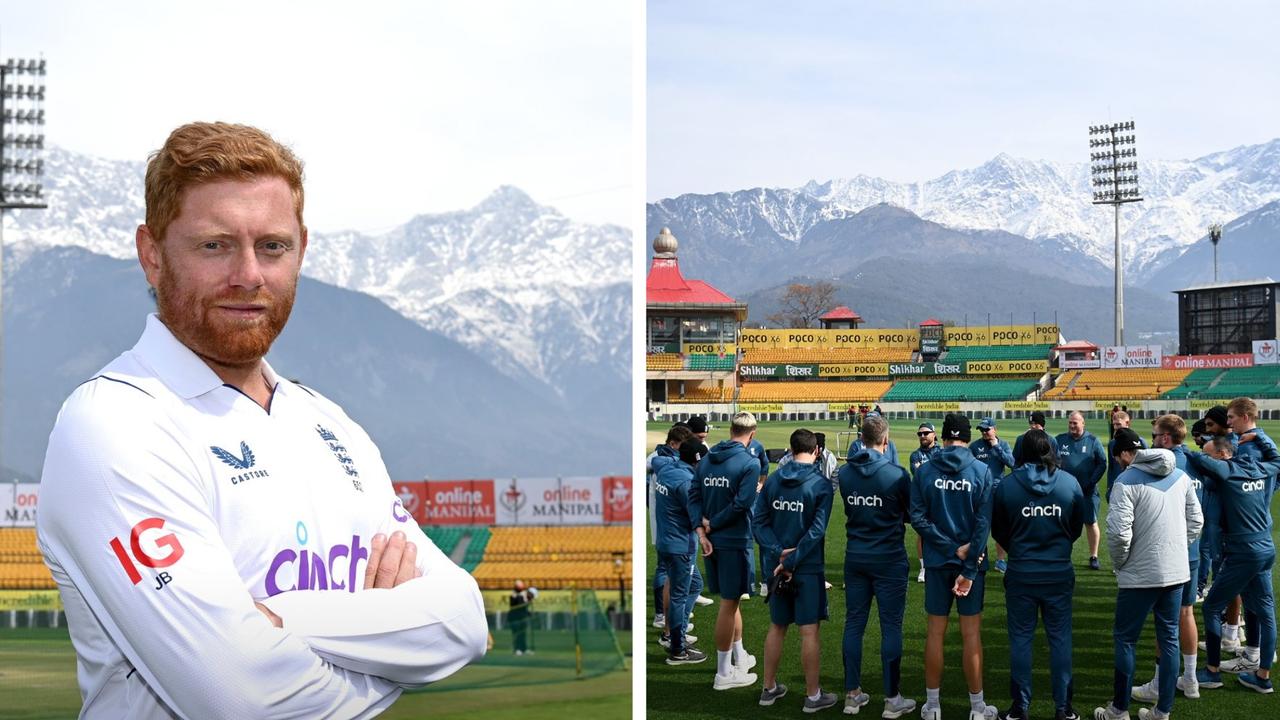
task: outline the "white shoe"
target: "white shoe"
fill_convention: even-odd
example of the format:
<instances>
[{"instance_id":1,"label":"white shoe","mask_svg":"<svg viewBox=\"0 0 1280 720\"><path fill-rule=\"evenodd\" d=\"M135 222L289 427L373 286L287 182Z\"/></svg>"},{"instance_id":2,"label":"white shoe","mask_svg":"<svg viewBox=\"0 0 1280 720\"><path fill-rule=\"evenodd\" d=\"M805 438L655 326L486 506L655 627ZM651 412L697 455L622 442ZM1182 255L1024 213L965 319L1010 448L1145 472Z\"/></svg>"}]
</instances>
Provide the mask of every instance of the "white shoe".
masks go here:
<instances>
[{"instance_id":1,"label":"white shoe","mask_svg":"<svg viewBox=\"0 0 1280 720\"><path fill-rule=\"evenodd\" d=\"M998 709L994 706L986 704L983 710L970 709L969 720L995 720L998 715Z\"/></svg>"},{"instance_id":2,"label":"white shoe","mask_svg":"<svg viewBox=\"0 0 1280 720\"><path fill-rule=\"evenodd\" d=\"M705 606L713 604L714 601L711 598L701 595L694 599L697 606Z\"/></svg>"},{"instance_id":3,"label":"white shoe","mask_svg":"<svg viewBox=\"0 0 1280 720\"><path fill-rule=\"evenodd\" d=\"M759 596L763 599L767 599L769 594L768 589L767 583L766 585L761 585Z\"/></svg>"},{"instance_id":4,"label":"white shoe","mask_svg":"<svg viewBox=\"0 0 1280 720\"><path fill-rule=\"evenodd\" d=\"M1234 674L1244 672L1254 672L1259 668L1260 664L1257 660L1252 660L1246 655L1240 655L1240 656L1222 661L1220 665L1220 671Z\"/></svg>"},{"instance_id":5,"label":"white shoe","mask_svg":"<svg viewBox=\"0 0 1280 720\"><path fill-rule=\"evenodd\" d=\"M916 583L925 583L925 570L923 566L920 569L916 579Z\"/></svg>"},{"instance_id":6,"label":"white shoe","mask_svg":"<svg viewBox=\"0 0 1280 720\"><path fill-rule=\"evenodd\" d=\"M757 663L756 657L747 653L745 656L740 656L734 666L741 671L744 672L748 671L755 667Z\"/></svg>"},{"instance_id":7,"label":"white shoe","mask_svg":"<svg viewBox=\"0 0 1280 720\"><path fill-rule=\"evenodd\" d=\"M824 581L825 589L830 589L834 586L829 582Z\"/></svg>"},{"instance_id":8,"label":"white shoe","mask_svg":"<svg viewBox=\"0 0 1280 720\"><path fill-rule=\"evenodd\" d=\"M665 615L662 613L656 613L652 625L656 628L665 628L666 623L665 620Z\"/></svg>"},{"instance_id":9,"label":"white shoe","mask_svg":"<svg viewBox=\"0 0 1280 720\"><path fill-rule=\"evenodd\" d=\"M685 629L686 633L693 630L694 626L694 622L687 622L685 626Z\"/></svg>"},{"instance_id":10,"label":"white shoe","mask_svg":"<svg viewBox=\"0 0 1280 720\"><path fill-rule=\"evenodd\" d=\"M740 601L745 601L749 600L751 596L750 593L743 593L740 597Z\"/></svg>"},{"instance_id":11,"label":"white shoe","mask_svg":"<svg viewBox=\"0 0 1280 720\"><path fill-rule=\"evenodd\" d=\"M1157 702L1159 697L1159 691L1154 681L1150 681L1144 684L1131 687L1131 695L1132 699L1142 702L1153 703Z\"/></svg>"},{"instance_id":12,"label":"white shoe","mask_svg":"<svg viewBox=\"0 0 1280 720\"><path fill-rule=\"evenodd\" d=\"M1176 686L1178 690L1183 692L1184 696L1189 699L1197 699L1200 697L1198 680L1193 676L1188 678L1186 675L1181 675L1177 678Z\"/></svg>"},{"instance_id":13,"label":"white shoe","mask_svg":"<svg viewBox=\"0 0 1280 720\"><path fill-rule=\"evenodd\" d=\"M1221 639L1220 649L1221 653L1230 653L1237 654L1242 650L1242 645L1238 639L1233 639L1229 640L1225 638ZM1205 641L1201 641L1197 644L1200 650L1207 650L1207 646Z\"/></svg>"},{"instance_id":14,"label":"white shoe","mask_svg":"<svg viewBox=\"0 0 1280 720\"><path fill-rule=\"evenodd\" d=\"M757 675L753 673L748 673L735 667L728 676L716 674L714 679L713 686L714 690L725 690L733 688L751 686L757 679Z\"/></svg>"},{"instance_id":15,"label":"white shoe","mask_svg":"<svg viewBox=\"0 0 1280 720\"><path fill-rule=\"evenodd\" d=\"M1109 701L1107 707L1096 707L1093 713L1094 720L1130 720L1130 716L1127 711L1115 712L1113 707Z\"/></svg>"},{"instance_id":16,"label":"white shoe","mask_svg":"<svg viewBox=\"0 0 1280 720\"><path fill-rule=\"evenodd\" d=\"M922 720L942 720L942 715L940 706L936 705L930 705L926 703L921 709L921 716Z\"/></svg>"},{"instance_id":17,"label":"white shoe","mask_svg":"<svg viewBox=\"0 0 1280 720\"><path fill-rule=\"evenodd\" d=\"M1138 716L1139 720L1165 720L1171 716L1168 714L1161 714L1153 708L1144 708L1146 707L1138 709Z\"/></svg>"}]
</instances>

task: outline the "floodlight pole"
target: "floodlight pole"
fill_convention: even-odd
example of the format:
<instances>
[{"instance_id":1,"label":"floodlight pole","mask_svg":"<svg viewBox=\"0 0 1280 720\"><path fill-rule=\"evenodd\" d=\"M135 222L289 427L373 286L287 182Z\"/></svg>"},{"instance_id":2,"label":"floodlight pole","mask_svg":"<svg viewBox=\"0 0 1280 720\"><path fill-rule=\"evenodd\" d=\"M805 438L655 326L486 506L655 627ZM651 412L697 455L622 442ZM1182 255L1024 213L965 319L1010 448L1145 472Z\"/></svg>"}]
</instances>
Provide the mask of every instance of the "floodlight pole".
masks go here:
<instances>
[{"instance_id":1,"label":"floodlight pole","mask_svg":"<svg viewBox=\"0 0 1280 720\"><path fill-rule=\"evenodd\" d=\"M1219 280L1218 272L1218 245L1222 236L1222 226L1218 223L1214 223L1209 227L1210 237L1213 248L1213 275L1215 284Z\"/></svg>"},{"instance_id":2,"label":"floodlight pole","mask_svg":"<svg viewBox=\"0 0 1280 720\"><path fill-rule=\"evenodd\" d=\"M1120 157L1136 157L1136 148L1121 149L1120 146L1134 144L1134 135L1118 135L1121 131L1132 131L1135 125L1131 120L1126 122L1090 127L1090 135L1103 137L1091 139L1090 148L1101 148L1104 152L1092 154L1091 161L1101 161L1105 164L1091 166L1092 182L1095 188L1093 204L1111 204L1114 209L1115 283L1115 345L1124 345L1123 280L1123 259L1119 225L1119 211L1122 204L1142 201L1137 188L1137 161L1120 163ZM1132 175L1121 175L1121 170L1132 171ZM1127 185L1133 185L1132 189L1120 189Z\"/></svg>"}]
</instances>

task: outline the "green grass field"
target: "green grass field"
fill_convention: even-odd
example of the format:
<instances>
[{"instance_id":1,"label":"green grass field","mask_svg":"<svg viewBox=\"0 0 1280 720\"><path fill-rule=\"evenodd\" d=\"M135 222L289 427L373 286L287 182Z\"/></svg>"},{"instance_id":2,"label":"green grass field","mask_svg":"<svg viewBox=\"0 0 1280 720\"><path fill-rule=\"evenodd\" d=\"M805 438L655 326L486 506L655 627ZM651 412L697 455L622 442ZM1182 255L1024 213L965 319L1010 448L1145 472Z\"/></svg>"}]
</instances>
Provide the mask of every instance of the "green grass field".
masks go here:
<instances>
[{"instance_id":1,"label":"green grass field","mask_svg":"<svg viewBox=\"0 0 1280 720\"><path fill-rule=\"evenodd\" d=\"M800 717L804 683L800 667L798 632L789 632L778 677L792 692L769 709L756 705L762 684L716 693L711 686L715 670L712 633L718 604L695 609L697 646L712 656L701 665L666 666L656 629L648 627L647 702L650 718ZM1073 647L1075 693L1074 706L1082 716L1091 717L1093 708L1110 700L1113 670L1112 628L1116 588L1103 538L1101 554L1103 571L1087 569L1087 546L1083 535L1077 544ZM842 584L845 513L835 508L826 545L827 578L834 585L828 596L831 620L822 625L822 688L844 695L841 647L845 602ZM1004 710L1009 704L1009 664L1002 575L992 570L988 578L983 619L986 700ZM1172 715L1177 719L1280 718L1280 694L1260 695L1229 679L1224 689L1204 690L1198 701L1177 696ZM912 571L904 629L904 652L902 663L902 694L924 702L923 655L924 636L923 585L913 582L918 566L914 532L906 532ZM942 688L944 718L966 718L968 710L965 682L960 667L959 623L952 617L946 642L945 671ZM879 627L874 609L864 639L863 689L872 695L872 703L862 711L878 718L883 700L879 655ZM1032 718L1053 718L1053 707L1048 679L1047 646L1041 629L1034 642ZM753 672L763 673L763 640L769 623L767 607L758 597L743 603L744 642L760 663ZM758 437L767 448L785 447L790 433L799 426L826 433L832 447L836 431L846 430L847 422L772 422L761 427ZM917 446L915 420L891 420L891 434L904 462ZM1149 624L1138 645L1137 682L1149 680L1154 666L1154 636ZM1025 420L1004 420L998 429L1009 445L1025 427ZM669 423L649 423L647 448L664 439ZM1088 429L1106 439L1105 421L1088 421ZM1066 420L1050 420L1049 433L1066 432ZM1280 422L1261 423L1272 437L1280 436ZM1134 430L1149 438L1149 421L1135 421ZM713 442L727 437L727 428L717 427L709 438ZM650 544L648 566L652 568L656 558ZM1273 517L1280 511L1279 499L1272 506ZM1203 634L1203 622L1197 605L1197 622ZM1135 719L1138 702L1130 707ZM840 713L839 706L823 713Z\"/></svg>"},{"instance_id":2,"label":"green grass field","mask_svg":"<svg viewBox=\"0 0 1280 720\"><path fill-rule=\"evenodd\" d=\"M554 647L548 638L545 644L552 645L529 659L513 658L500 646L480 665L469 667L427 690L405 693L382 717L403 720L426 717L462 720L481 715L487 718L507 718L525 720L559 720L570 715L613 720L631 717L632 672L620 669L594 675L588 665L585 679L574 680L572 652ZM81 704L75 676L75 655L66 629L0 629L0 720L40 720L77 717ZM618 639L626 653L630 650L630 633L620 633ZM499 645L506 639L499 633Z\"/></svg>"}]
</instances>

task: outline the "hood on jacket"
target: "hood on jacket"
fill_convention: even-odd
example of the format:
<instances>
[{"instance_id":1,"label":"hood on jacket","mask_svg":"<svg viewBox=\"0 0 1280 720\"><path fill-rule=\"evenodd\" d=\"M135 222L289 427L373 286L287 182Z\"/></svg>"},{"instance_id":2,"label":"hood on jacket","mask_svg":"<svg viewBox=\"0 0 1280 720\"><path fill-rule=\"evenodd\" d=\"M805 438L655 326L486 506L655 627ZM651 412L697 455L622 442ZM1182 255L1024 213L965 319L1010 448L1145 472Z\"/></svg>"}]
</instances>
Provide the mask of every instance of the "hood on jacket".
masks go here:
<instances>
[{"instance_id":1,"label":"hood on jacket","mask_svg":"<svg viewBox=\"0 0 1280 720\"><path fill-rule=\"evenodd\" d=\"M947 473L955 473L970 465L978 462L967 446L945 446L929 462L934 465L943 469Z\"/></svg>"},{"instance_id":2,"label":"hood on jacket","mask_svg":"<svg viewBox=\"0 0 1280 720\"><path fill-rule=\"evenodd\" d=\"M793 461L781 467L776 471L782 485L788 487L796 487L801 485L813 474L819 472L815 463L804 463Z\"/></svg>"},{"instance_id":3,"label":"hood on jacket","mask_svg":"<svg viewBox=\"0 0 1280 720\"><path fill-rule=\"evenodd\" d=\"M731 439L719 442L711 449L707 457L712 464L722 464L741 454L748 453L747 447L741 443Z\"/></svg>"},{"instance_id":4,"label":"hood on jacket","mask_svg":"<svg viewBox=\"0 0 1280 720\"><path fill-rule=\"evenodd\" d=\"M1032 495L1041 497L1049 495L1056 485L1058 476L1055 472L1051 473L1046 466L1038 464L1025 464L1016 473L1022 486Z\"/></svg>"},{"instance_id":5,"label":"hood on jacket","mask_svg":"<svg viewBox=\"0 0 1280 720\"><path fill-rule=\"evenodd\" d=\"M871 477L881 468L892 463L888 456L877 451L862 447L848 462L853 471L865 477Z\"/></svg>"},{"instance_id":6,"label":"hood on jacket","mask_svg":"<svg viewBox=\"0 0 1280 720\"><path fill-rule=\"evenodd\" d=\"M1130 467L1135 467L1157 477L1163 477L1169 475L1176 467L1176 461L1173 454L1169 449L1152 449L1138 450Z\"/></svg>"},{"instance_id":7,"label":"hood on jacket","mask_svg":"<svg viewBox=\"0 0 1280 720\"><path fill-rule=\"evenodd\" d=\"M655 451L658 457L674 457L678 456L678 450L670 447L667 443L663 443L656 446Z\"/></svg>"}]
</instances>

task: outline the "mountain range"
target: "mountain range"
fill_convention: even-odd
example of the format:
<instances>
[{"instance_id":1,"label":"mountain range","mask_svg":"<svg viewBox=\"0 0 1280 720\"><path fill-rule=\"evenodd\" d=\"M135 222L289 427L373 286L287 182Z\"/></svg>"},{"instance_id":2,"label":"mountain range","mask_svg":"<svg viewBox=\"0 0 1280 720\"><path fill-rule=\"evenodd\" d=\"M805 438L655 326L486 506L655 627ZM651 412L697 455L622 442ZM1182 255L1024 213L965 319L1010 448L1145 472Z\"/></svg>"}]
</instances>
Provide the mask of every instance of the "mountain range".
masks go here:
<instances>
[{"instance_id":1,"label":"mountain range","mask_svg":"<svg viewBox=\"0 0 1280 720\"><path fill-rule=\"evenodd\" d=\"M734 296L762 298L760 310L750 309L753 321L766 318L769 299L791 278L839 279L878 259L891 260L916 269L904 286L886 287L873 299L888 308L911 307L923 288L933 292L952 285L987 291L962 312L985 314L987 304L1007 305L1002 297L1018 294L1014 287L1054 279L1104 297L1113 281L1114 211L1091 204L1088 165L1027 160L1001 154L977 168L953 171L926 182L902 183L861 175L789 188L758 188L711 194L686 194L647 205L647 237L668 226L679 240L682 268ZM1280 272L1276 244L1258 241L1280 230L1280 139L1184 161L1139 160L1139 175L1145 201L1124 206L1121 211L1127 306L1138 314L1125 320L1129 327L1166 332L1176 329L1170 290L1212 279L1212 262L1205 231L1213 220L1225 223L1219 263L1221 279L1250 279ZM1016 315L1066 310L1066 320L1094 332L1096 318L1077 314L1068 300L1043 295L1037 305L1011 304ZM977 274L960 276L945 269L954 258ZM870 315L854 306L872 324L892 324L900 320Z\"/></svg>"},{"instance_id":2,"label":"mountain range","mask_svg":"<svg viewBox=\"0 0 1280 720\"><path fill-rule=\"evenodd\" d=\"M466 362L490 368L512 383L490 393L494 381L460 386L473 393L476 406L504 406L504 394L513 386L540 400L534 405L513 404L525 411L541 413L543 427L574 425L610 428L615 439L598 438L590 469L560 453L549 454L550 464L530 468L517 451L474 466L468 473L546 474L619 472L626 467L630 393L630 233L622 227L580 224L536 203L516 187L503 186L472 209L421 215L381 234L312 231L303 269L304 277L368 295L439 340L450 340L469 351ZM23 271L27 260L51 248L77 247L136 266L133 233L144 215L141 189L144 163L105 160L54 147L47 152L48 210L5 213L6 303L11 275ZM494 427L476 427L465 412L451 418L488 438ZM38 344L51 329L36 324L26 342ZM496 441L522 447L534 440L497 435ZM293 323L311 312L300 300ZM117 352L131 346L137 331L130 331ZM401 357L396 347L378 348L387 357ZM5 304L6 322L23 323ZM18 340L7 332L6 348Z\"/></svg>"}]
</instances>

